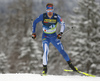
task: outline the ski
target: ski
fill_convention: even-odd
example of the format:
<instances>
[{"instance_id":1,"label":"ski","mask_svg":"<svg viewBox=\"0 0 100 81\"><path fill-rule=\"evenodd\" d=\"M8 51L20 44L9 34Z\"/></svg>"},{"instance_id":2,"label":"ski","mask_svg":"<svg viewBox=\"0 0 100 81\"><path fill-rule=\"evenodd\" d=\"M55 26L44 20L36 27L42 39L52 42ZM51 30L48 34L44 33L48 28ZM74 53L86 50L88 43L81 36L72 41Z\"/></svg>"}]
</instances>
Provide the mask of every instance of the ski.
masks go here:
<instances>
[{"instance_id":1,"label":"ski","mask_svg":"<svg viewBox=\"0 0 100 81\"><path fill-rule=\"evenodd\" d=\"M76 72L87 76L96 77L95 75L90 74L80 71ZM69 72L73 72L75 71L71 70L64 69L64 71Z\"/></svg>"}]
</instances>

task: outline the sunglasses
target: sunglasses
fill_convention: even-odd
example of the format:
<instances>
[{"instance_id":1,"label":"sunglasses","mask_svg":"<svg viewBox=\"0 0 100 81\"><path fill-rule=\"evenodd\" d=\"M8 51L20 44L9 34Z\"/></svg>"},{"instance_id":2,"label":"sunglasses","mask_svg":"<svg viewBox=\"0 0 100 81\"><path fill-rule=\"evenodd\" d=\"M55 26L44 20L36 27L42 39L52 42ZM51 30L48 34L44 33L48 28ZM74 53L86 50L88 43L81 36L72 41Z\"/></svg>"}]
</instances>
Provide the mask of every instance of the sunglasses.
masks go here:
<instances>
[{"instance_id":1,"label":"sunglasses","mask_svg":"<svg viewBox=\"0 0 100 81\"><path fill-rule=\"evenodd\" d=\"M53 12L53 10L45 10L48 12Z\"/></svg>"}]
</instances>

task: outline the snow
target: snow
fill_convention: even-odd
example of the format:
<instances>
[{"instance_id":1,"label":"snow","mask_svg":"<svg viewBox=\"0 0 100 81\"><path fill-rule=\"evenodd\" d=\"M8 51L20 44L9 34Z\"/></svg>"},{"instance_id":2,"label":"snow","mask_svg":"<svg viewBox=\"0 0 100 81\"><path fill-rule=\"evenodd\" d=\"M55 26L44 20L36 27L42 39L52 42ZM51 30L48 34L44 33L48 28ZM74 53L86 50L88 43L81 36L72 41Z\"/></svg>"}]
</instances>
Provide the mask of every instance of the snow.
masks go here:
<instances>
[{"instance_id":1,"label":"snow","mask_svg":"<svg viewBox=\"0 0 100 81\"><path fill-rule=\"evenodd\" d=\"M95 68L96 66L96 64L92 64L91 67L91 68Z\"/></svg>"},{"instance_id":2,"label":"snow","mask_svg":"<svg viewBox=\"0 0 100 81\"><path fill-rule=\"evenodd\" d=\"M54 75L42 76L39 74L0 74L0 81L100 81L100 77L93 77L79 76L62 76Z\"/></svg>"}]
</instances>

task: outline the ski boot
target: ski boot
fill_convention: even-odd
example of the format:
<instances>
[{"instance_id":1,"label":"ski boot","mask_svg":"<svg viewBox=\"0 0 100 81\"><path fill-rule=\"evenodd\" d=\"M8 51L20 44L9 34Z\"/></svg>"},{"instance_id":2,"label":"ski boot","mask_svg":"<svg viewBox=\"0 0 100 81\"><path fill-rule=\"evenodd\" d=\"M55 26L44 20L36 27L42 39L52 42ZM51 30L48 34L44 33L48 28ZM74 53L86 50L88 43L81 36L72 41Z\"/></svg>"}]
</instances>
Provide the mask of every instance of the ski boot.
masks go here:
<instances>
[{"instance_id":1,"label":"ski boot","mask_svg":"<svg viewBox=\"0 0 100 81\"><path fill-rule=\"evenodd\" d=\"M68 63L68 64L71 69L76 72L79 72L77 68L75 67L74 66L71 62L70 60L66 62Z\"/></svg>"},{"instance_id":2,"label":"ski boot","mask_svg":"<svg viewBox=\"0 0 100 81\"><path fill-rule=\"evenodd\" d=\"M43 65L43 69L42 76L46 76L47 74L47 65Z\"/></svg>"}]
</instances>

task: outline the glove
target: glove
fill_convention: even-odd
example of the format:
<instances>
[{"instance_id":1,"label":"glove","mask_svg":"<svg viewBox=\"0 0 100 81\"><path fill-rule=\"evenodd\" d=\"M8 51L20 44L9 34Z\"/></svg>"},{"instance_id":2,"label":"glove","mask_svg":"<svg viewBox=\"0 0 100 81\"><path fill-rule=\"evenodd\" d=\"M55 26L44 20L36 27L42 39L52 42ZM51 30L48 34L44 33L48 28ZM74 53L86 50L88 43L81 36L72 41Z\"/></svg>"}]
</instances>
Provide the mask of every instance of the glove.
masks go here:
<instances>
[{"instance_id":1,"label":"glove","mask_svg":"<svg viewBox=\"0 0 100 81\"><path fill-rule=\"evenodd\" d=\"M63 32L60 32L57 36L58 39L61 39L62 37Z\"/></svg>"},{"instance_id":2,"label":"glove","mask_svg":"<svg viewBox=\"0 0 100 81\"><path fill-rule=\"evenodd\" d=\"M32 35L33 40L34 39L36 39L36 34L34 32Z\"/></svg>"}]
</instances>

